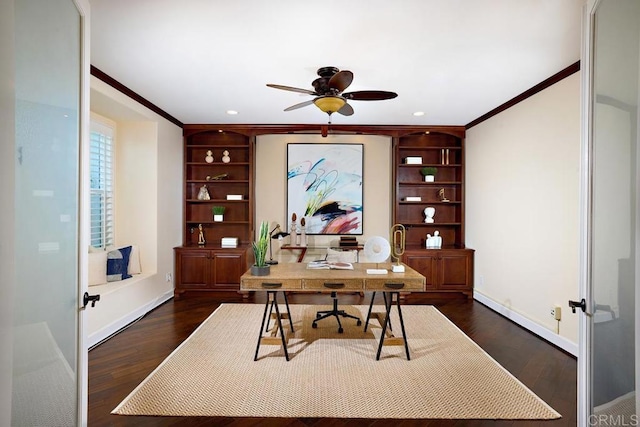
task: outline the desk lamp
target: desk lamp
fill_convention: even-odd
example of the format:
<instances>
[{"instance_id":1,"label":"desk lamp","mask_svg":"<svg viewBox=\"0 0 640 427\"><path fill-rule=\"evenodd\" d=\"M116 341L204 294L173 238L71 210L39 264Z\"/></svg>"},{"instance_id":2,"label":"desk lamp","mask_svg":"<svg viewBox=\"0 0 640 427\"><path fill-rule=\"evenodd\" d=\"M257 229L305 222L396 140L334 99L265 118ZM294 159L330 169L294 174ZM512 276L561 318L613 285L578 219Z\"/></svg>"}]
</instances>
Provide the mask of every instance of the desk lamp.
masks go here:
<instances>
[{"instance_id":1,"label":"desk lamp","mask_svg":"<svg viewBox=\"0 0 640 427\"><path fill-rule=\"evenodd\" d=\"M280 224L276 224L276 226L271 230L270 235L270 243L269 247L270 257L269 261L266 262L266 264L273 265L278 264L278 261L274 260L273 261L272 252L272 240L275 239L281 239L281 238L289 235L289 233L287 233L280 231ZM275 232L278 231L277 233Z\"/></svg>"}]
</instances>

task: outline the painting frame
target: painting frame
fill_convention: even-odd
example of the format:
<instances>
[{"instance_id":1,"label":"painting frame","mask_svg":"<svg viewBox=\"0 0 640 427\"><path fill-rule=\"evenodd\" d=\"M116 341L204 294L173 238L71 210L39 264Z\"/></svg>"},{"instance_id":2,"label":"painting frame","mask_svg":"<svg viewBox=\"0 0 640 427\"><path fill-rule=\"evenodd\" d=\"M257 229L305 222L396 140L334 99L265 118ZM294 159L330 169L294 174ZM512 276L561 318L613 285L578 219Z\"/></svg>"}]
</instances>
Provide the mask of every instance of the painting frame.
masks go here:
<instances>
[{"instance_id":1,"label":"painting frame","mask_svg":"<svg viewBox=\"0 0 640 427\"><path fill-rule=\"evenodd\" d=\"M297 233L301 231L302 218L305 218L305 231L307 235L360 235L364 234L363 213L364 143L287 143L286 179L287 183L287 228L290 233L293 226L292 218L295 213Z\"/></svg>"}]
</instances>

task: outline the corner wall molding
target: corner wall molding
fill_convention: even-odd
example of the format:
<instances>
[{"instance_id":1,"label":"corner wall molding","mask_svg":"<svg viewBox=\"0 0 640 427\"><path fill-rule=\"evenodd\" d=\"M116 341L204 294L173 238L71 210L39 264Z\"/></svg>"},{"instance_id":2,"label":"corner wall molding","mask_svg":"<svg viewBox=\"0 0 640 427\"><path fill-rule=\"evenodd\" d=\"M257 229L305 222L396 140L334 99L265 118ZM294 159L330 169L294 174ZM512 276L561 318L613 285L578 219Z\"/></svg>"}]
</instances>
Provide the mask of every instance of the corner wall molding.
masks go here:
<instances>
[{"instance_id":1,"label":"corner wall molding","mask_svg":"<svg viewBox=\"0 0 640 427\"><path fill-rule=\"evenodd\" d=\"M476 125L498 114L536 94L580 70L580 61L577 61L564 69L531 88L494 109L472 121L465 126L467 130Z\"/></svg>"},{"instance_id":2,"label":"corner wall molding","mask_svg":"<svg viewBox=\"0 0 640 427\"><path fill-rule=\"evenodd\" d=\"M90 70L90 74L136 101L179 127L183 129L183 123L168 113L146 99L122 84L96 67L91 64Z\"/></svg>"}]
</instances>

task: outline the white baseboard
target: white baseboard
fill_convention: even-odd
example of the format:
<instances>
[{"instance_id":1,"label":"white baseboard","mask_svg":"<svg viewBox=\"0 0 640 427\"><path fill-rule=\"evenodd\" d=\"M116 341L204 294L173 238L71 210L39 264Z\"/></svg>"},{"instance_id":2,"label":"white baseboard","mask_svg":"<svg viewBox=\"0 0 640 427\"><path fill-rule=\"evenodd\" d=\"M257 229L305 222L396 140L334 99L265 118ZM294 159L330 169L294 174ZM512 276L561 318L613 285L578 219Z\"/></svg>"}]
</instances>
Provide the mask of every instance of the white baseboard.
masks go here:
<instances>
[{"instance_id":1,"label":"white baseboard","mask_svg":"<svg viewBox=\"0 0 640 427\"><path fill-rule=\"evenodd\" d=\"M173 290L170 290L153 300L139 307L135 310L97 331L87 337L88 348L90 348L104 340L147 313L168 300L173 297Z\"/></svg>"},{"instance_id":2,"label":"white baseboard","mask_svg":"<svg viewBox=\"0 0 640 427\"><path fill-rule=\"evenodd\" d=\"M550 330L515 312L484 295L474 290L474 299L488 307L499 314L505 317L547 341L571 354L577 357L578 351L578 345L554 333Z\"/></svg>"}]
</instances>

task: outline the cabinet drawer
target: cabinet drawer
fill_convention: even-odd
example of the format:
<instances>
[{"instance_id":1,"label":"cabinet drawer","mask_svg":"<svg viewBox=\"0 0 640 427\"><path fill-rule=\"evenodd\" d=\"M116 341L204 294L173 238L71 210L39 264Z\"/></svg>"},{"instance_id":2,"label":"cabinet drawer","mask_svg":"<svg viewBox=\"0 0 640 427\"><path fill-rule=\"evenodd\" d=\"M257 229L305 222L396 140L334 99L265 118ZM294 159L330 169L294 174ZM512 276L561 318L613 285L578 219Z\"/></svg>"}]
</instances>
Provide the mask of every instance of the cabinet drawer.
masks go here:
<instances>
[{"instance_id":1,"label":"cabinet drawer","mask_svg":"<svg viewBox=\"0 0 640 427\"><path fill-rule=\"evenodd\" d=\"M256 279L242 279L241 288L243 290L293 290L302 289L302 281L299 279L270 279L267 277L264 278Z\"/></svg>"},{"instance_id":2,"label":"cabinet drawer","mask_svg":"<svg viewBox=\"0 0 640 427\"><path fill-rule=\"evenodd\" d=\"M336 280L328 279L304 279L304 289L315 290L322 290L327 291L336 290L338 291L347 289L348 290L363 290L363 279L334 279Z\"/></svg>"},{"instance_id":3,"label":"cabinet drawer","mask_svg":"<svg viewBox=\"0 0 640 427\"><path fill-rule=\"evenodd\" d=\"M422 280L418 279L403 279L405 280L388 278L369 278L366 282L366 290L371 291L407 291L411 290L420 291L424 290L424 284Z\"/></svg>"}]
</instances>

